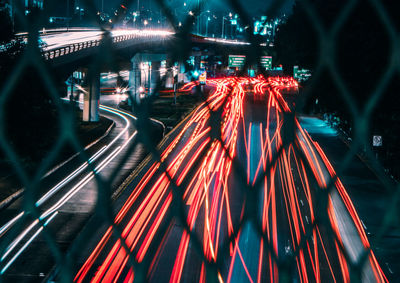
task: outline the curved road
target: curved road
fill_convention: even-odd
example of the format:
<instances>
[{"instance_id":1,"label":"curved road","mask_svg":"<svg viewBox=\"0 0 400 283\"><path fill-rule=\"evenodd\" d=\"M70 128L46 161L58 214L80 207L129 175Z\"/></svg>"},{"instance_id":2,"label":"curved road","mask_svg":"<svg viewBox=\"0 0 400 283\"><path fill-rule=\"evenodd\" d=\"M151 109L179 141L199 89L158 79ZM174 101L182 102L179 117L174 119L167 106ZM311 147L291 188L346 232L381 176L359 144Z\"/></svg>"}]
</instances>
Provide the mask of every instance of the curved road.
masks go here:
<instances>
[{"instance_id":1,"label":"curved road","mask_svg":"<svg viewBox=\"0 0 400 283\"><path fill-rule=\"evenodd\" d=\"M141 145L134 142L137 132L134 125L136 117L126 112L108 106L102 105L100 109L103 116L114 121L115 125L107 136L85 150L85 154L90 158L86 163L81 155L77 155L42 179L36 204L42 225L49 227L54 235L59 248L65 250L93 212L96 205L98 190L98 185L95 176L107 180L112 174L116 173L115 177L110 185L114 189L120 185L126 177L144 157L145 151ZM48 274L54 265L55 261L43 234L43 229L36 218L23 212L23 197L8 207L0 216L0 239L2 247L2 252L0 256L0 276L7 281L14 280L21 282L35 282ZM132 152L124 165L119 167L122 158L126 155L128 149L133 146ZM110 100L108 104L112 104L114 100Z\"/></svg>"}]
</instances>

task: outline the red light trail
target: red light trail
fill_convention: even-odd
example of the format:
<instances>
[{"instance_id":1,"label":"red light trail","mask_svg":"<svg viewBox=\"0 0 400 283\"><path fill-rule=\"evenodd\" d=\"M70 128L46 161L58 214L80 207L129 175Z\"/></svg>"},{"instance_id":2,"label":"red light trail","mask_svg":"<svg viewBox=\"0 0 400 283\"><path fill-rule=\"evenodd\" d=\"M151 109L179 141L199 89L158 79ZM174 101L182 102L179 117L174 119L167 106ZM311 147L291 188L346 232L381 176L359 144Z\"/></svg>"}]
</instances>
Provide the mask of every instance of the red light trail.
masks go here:
<instances>
[{"instance_id":1,"label":"red light trail","mask_svg":"<svg viewBox=\"0 0 400 283\"><path fill-rule=\"evenodd\" d=\"M334 188L328 192L327 187L331 179L336 177L335 171L321 148L294 119L295 135L293 144L286 145L282 136L285 128L284 113L292 111L281 93L283 89L297 89L297 82L291 78L258 78L213 78L206 83L214 89L205 102L197 108L168 145L162 150L161 159L167 171L163 171L160 163L154 162L141 179L115 218L115 224L121 227L123 239L131 254L138 263L149 257L152 261L147 275L149 281L192 282L206 282L208 269L204 258L210 263L216 263L222 256L224 265L217 267L218 281L223 282L277 282L283 274L280 268L283 263L292 265L289 276L301 282L349 282L351 267L349 261L358 262L364 251L370 251L360 276L379 282L388 282L372 251L358 215L340 179L334 180ZM75 281L108 282L132 282L136 273L128 262L128 254L119 240L115 240L111 225L76 275ZM173 208L174 194L168 174L182 192L187 227L191 232L185 230L176 219L170 222L155 253L149 251L155 237L161 232L160 228ZM238 226L249 209L257 213L257 218ZM317 198L323 193L327 194L326 211L322 214ZM193 235L197 236L202 248L201 253L193 247ZM228 251L223 250L228 237L234 237ZM216 139L212 125L220 127L220 139ZM249 204L248 190L258 196ZM182 88L186 92L197 85L190 83ZM237 162L243 169L240 175L232 162ZM327 215L325 223L320 221L323 215ZM255 229L254 224L260 224L260 230Z\"/></svg>"}]
</instances>

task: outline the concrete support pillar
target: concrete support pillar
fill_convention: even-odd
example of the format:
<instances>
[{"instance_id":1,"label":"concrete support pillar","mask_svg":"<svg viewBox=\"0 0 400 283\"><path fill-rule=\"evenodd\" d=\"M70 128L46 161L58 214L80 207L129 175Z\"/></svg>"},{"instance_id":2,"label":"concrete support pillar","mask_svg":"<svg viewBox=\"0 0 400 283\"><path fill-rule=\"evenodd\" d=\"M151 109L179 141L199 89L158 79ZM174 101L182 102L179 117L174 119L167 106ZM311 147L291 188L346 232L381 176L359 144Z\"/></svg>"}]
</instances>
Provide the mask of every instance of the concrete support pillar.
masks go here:
<instances>
[{"instance_id":1,"label":"concrete support pillar","mask_svg":"<svg viewBox=\"0 0 400 283\"><path fill-rule=\"evenodd\" d=\"M146 94L147 92L147 91L150 87L149 81L150 75L150 66L147 61L141 63L142 66L140 74L141 74L141 85L145 90Z\"/></svg>"},{"instance_id":2,"label":"concrete support pillar","mask_svg":"<svg viewBox=\"0 0 400 283\"><path fill-rule=\"evenodd\" d=\"M194 66L195 70L200 70L201 56L195 56L194 64L195 64Z\"/></svg>"},{"instance_id":3,"label":"concrete support pillar","mask_svg":"<svg viewBox=\"0 0 400 283\"><path fill-rule=\"evenodd\" d=\"M136 104L140 104L140 89L142 81L141 79L141 75L140 60L132 60L132 70L130 71L129 86L131 92L131 96Z\"/></svg>"},{"instance_id":4,"label":"concrete support pillar","mask_svg":"<svg viewBox=\"0 0 400 283\"><path fill-rule=\"evenodd\" d=\"M170 69L169 68L166 72L165 88L169 88L169 89L173 88L174 79L173 76L173 71Z\"/></svg>"},{"instance_id":5,"label":"concrete support pillar","mask_svg":"<svg viewBox=\"0 0 400 283\"><path fill-rule=\"evenodd\" d=\"M93 73L89 73L88 80L89 87L89 91L84 94L83 120L83 121L88 122L98 122L99 120L99 111L100 89L100 73L98 72Z\"/></svg>"},{"instance_id":6,"label":"concrete support pillar","mask_svg":"<svg viewBox=\"0 0 400 283\"><path fill-rule=\"evenodd\" d=\"M150 79L150 94L153 94L154 91L160 81L160 72L161 62L159 61L152 61L151 63L150 76L149 81Z\"/></svg>"},{"instance_id":7,"label":"concrete support pillar","mask_svg":"<svg viewBox=\"0 0 400 283\"><path fill-rule=\"evenodd\" d=\"M187 82L185 76L185 65L182 63L180 63L178 67L178 72L177 76L178 78L178 82L176 83L183 84Z\"/></svg>"},{"instance_id":8,"label":"concrete support pillar","mask_svg":"<svg viewBox=\"0 0 400 283\"><path fill-rule=\"evenodd\" d=\"M165 88L172 89L174 84L174 80L173 67L173 63L171 59L169 58L167 58L166 61L166 69L165 80Z\"/></svg>"},{"instance_id":9,"label":"concrete support pillar","mask_svg":"<svg viewBox=\"0 0 400 283\"><path fill-rule=\"evenodd\" d=\"M166 54L158 54L138 53L131 59L132 65L132 70L130 76L130 88L137 104L141 103L140 102L140 95L146 93L146 95L150 95L160 81L160 73L161 61L166 60ZM140 91L141 86L144 91ZM168 77L168 71L167 74Z\"/></svg>"}]
</instances>

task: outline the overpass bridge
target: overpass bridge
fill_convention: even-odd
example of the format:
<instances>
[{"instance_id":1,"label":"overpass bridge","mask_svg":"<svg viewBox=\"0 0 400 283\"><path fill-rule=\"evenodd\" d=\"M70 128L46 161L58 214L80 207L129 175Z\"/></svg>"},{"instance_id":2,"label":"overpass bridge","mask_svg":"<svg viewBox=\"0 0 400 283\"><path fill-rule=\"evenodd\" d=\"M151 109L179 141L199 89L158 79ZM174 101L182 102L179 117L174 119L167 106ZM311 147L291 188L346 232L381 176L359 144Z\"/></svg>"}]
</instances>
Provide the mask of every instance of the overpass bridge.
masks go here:
<instances>
[{"instance_id":1,"label":"overpass bridge","mask_svg":"<svg viewBox=\"0 0 400 283\"><path fill-rule=\"evenodd\" d=\"M41 38L45 45L43 48L43 55L46 60L51 61L52 66L64 65L74 61L80 60L85 57L87 57L96 52L96 51L104 39L106 32L100 30L92 31L78 31L58 33L47 35L42 35ZM161 45L170 39L173 34L172 32L163 30L114 30L109 33L113 46L114 50L125 49L123 48L142 46L145 44Z\"/></svg>"},{"instance_id":2,"label":"overpass bridge","mask_svg":"<svg viewBox=\"0 0 400 283\"><path fill-rule=\"evenodd\" d=\"M160 81L160 73L161 61L174 61L170 54L174 52L183 57L189 54L199 58L194 61L200 64L200 55L223 54L229 52L243 52L250 43L239 41L205 37L192 34L186 35L183 39L181 35L168 30L142 29L116 29L111 31L97 30L77 29L66 32L55 32L39 35L42 43L42 55L57 76L61 77L60 81L65 81L77 69L83 70L87 74L89 90L85 95L84 111L83 116L84 121L98 121L100 85L100 72L111 70L110 66L98 66L94 68L95 56L107 57L101 52L113 52L120 55L125 63L129 62L131 71L130 82L130 88L136 103L140 101L139 88L143 82L142 58L147 58L150 67L149 74L145 80L149 80L150 89ZM172 71L167 71L167 80L171 81L173 77ZM102 49L103 43L107 48Z\"/></svg>"},{"instance_id":3,"label":"overpass bridge","mask_svg":"<svg viewBox=\"0 0 400 283\"><path fill-rule=\"evenodd\" d=\"M52 66L64 65L91 55L96 51L104 39L106 32L101 30L91 30L78 29L68 32L62 32L47 34L42 34L41 38L45 45L43 48L43 55L46 60L51 61ZM109 32L110 37L112 40L114 50L119 50L131 47L157 48L159 46L165 46L171 43L176 37L176 33L166 30L159 30L149 29L145 30L131 29L117 29ZM240 41L206 37L192 34L189 34L187 43L202 48L224 48L229 47L230 50L242 49L251 43Z\"/></svg>"}]
</instances>

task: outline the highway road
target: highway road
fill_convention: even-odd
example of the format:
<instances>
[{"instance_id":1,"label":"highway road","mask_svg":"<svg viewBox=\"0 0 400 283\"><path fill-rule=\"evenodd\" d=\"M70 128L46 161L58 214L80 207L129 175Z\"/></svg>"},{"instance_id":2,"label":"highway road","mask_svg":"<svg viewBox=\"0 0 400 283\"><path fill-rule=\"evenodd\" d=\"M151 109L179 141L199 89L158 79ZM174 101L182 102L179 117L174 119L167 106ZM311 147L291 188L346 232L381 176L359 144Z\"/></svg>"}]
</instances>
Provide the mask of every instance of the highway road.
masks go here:
<instances>
[{"instance_id":1,"label":"highway road","mask_svg":"<svg viewBox=\"0 0 400 283\"><path fill-rule=\"evenodd\" d=\"M65 251L92 214L97 204L97 197L99 192L98 185L99 180L107 180L112 176L109 191L113 192L140 162L144 158L146 151L142 145L135 142L137 133L135 125L136 117L129 113L110 106L116 106L120 99L120 94L101 96L101 115L114 121L114 126L108 134L97 142L86 147L84 154L77 154L58 167L48 173L41 181L35 195L35 207L37 211L37 217L24 211L24 198L17 200L6 209L1 212L0 223L0 241L1 245L0 264L0 278L6 281L15 280L19 282L36 282L48 275L54 266L56 261L44 234L44 227L49 228L55 239L55 243L61 251ZM129 155L123 166L119 167L125 155Z\"/></svg>"},{"instance_id":2,"label":"highway road","mask_svg":"<svg viewBox=\"0 0 400 283\"><path fill-rule=\"evenodd\" d=\"M48 51L56 49L75 44L78 44L87 41L94 41L99 40L103 37L104 32L100 30L85 30L85 28L81 28L77 27L67 32L53 32L46 34L42 34L40 37L45 44L43 48L44 51ZM151 36L158 36L162 38L173 35L175 33L169 30L165 30L146 28L148 29L114 29L110 31L113 38L120 36L132 35L137 38L145 38ZM249 45L251 43L234 40L229 40L220 38L200 37L197 39L201 38L206 41L231 45Z\"/></svg>"},{"instance_id":3,"label":"highway road","mask_svg":"<svg viewBox=\"0 0 400 283\"><path fill-rule=\"evenodd\" d=\"M368 255L359 273L364 282L388 282L372 251L360 219L340 179L335 179L329 192L327 188L335 174L334 169L317 142L313 141L294 116L282 93L296 89L297 83L291 78L271 78L267 79L259 78L229 78L208 80L207 84L215 89L205 102L187 117L161 144L159 158L150 158L130 182L116 205L114 223L121 229L124 245L113 233L112 227L105 225L93 233L94 240L77 261L75 282L130 282L146 278L149 282L206 282L212 276L220 282L273 282L287 278L294 282L349 282L353 263L360 261L365 250ZM133 260L141 265L132 266ZM129 248L130 257L124 248Z\"/></svg>"},{"instance_id":4,"label":"highway road","mask_svg":"<svg viewBox=\"0 0 400 283\"><path fill-rule=\"evenodd\" d=\"M55 33L40 36L41 40L46 44L43 48L44 51L48 51L75 44L87 41L92 41L101 40L104 32L100 30L90 30L88 31L75 31ZM111 31L110 30L112 38L113 37L128 35L133 35L139 38L143 37L144 38L150 35L157 35L161 37L173 34L171 32L164 30L155 30L149 29L145 30L127 29L116 29Z\"/></svg>"}]
</instances>

